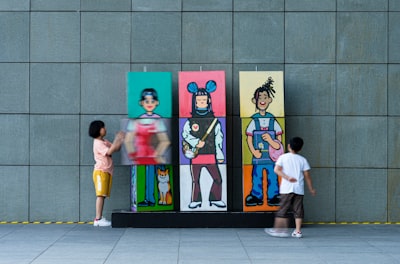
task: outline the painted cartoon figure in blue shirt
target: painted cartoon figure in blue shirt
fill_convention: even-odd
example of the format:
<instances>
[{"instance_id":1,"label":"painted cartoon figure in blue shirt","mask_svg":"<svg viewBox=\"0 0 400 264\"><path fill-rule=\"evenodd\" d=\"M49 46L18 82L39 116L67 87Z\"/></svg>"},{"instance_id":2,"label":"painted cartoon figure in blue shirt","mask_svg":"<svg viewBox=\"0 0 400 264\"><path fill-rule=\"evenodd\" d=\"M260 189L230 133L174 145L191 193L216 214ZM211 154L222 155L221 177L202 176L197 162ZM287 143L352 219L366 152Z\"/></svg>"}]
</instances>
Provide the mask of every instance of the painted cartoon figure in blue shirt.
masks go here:
<instances>
[{"instance_id":1,"label":"painted cartoon figure in blue shirt","mask_svg":"<svg viewBox=\"0 0 400 264\"><path fill-rule=\"evenodd\" d=\"M267 202L269 206L274 206L279 205L279 188L278 177L274 171L275 162L279 156L284 152L282 144L282 136L283 132L280 125L272 114L266 111L273 99L275 91L273 87L273 81L270 76L267 81L255 91L252 101L255 105L258 112L252 115L252 119L246 130L247 142L248 147L252 155L252 190L245 200L246 206L252 206L263 205L263 199L264 195L263 186L263 172L265 169L267 176Z\"/></svg>"}]
</instances>

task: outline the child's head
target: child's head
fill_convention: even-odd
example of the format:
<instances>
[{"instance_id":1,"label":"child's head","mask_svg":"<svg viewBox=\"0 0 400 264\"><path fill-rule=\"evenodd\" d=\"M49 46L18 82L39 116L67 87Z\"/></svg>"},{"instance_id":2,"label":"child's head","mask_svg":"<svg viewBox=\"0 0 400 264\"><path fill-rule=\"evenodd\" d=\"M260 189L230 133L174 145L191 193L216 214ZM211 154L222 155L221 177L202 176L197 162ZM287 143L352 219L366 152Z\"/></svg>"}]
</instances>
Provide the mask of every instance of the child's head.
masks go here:
<instances>
[{"instance_id":1,"label":"child's head","mask_svg":"<svg viewBox=\"0 0 400 264\"><path fill-rule=\"evenodd\" d=\"M89 136L93 138L97 138L101 135L100 134L101 129L105 127L105 125L103 121L99 120L94 120L96 121L92 121L89 127Z\"/></svg>"},{"instance_id":2,"label":"child's head","mask_svg":"<svg viewBox=\"0 0 400 264\"><path fill-rule=\"evenodd\" d=\"M295 152L299 152L302 148L304 143L302 138L298 137L295 137L291 139L290 140L289 144L291 149Z\"/></svg>"}]
</instances>

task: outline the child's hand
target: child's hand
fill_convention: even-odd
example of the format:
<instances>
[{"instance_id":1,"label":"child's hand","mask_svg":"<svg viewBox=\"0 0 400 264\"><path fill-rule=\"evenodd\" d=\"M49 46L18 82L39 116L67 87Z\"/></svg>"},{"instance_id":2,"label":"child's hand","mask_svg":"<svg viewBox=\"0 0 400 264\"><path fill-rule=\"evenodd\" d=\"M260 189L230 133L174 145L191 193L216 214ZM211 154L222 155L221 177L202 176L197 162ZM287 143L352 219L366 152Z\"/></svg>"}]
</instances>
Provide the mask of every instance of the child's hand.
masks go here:
<instances>
[{"instance_id":1,"label":"child's hand","mask_svg":"<svg viewBox=\"0 0 400 264\"><path fill-rule=\"evenodd\" d=\"M293 183L297 182L297 179L295 178L289 177L288 181L292 183Z\"/></svg>"},{"instance_id":2,"label":"child's hand","mask_svg":"<svg viewBox=\"0 0 400 264\"><path fill-rule=\"evenodd\" d=\"M316 190L315 189L311 189L310 192L312 196L315 196L316 194Z\"/></svg>"}]
</instances>

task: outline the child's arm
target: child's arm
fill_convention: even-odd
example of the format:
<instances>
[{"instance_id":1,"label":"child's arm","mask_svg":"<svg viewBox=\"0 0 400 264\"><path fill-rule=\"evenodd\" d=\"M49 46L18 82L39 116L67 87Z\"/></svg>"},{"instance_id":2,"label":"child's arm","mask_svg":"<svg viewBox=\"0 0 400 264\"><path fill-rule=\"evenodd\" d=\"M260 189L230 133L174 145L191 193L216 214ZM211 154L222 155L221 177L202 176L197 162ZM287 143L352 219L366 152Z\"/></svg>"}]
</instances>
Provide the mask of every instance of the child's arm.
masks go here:
<instances>
[{"instance_id":1,"label":"child's arm","mask_svg":"<svg viewBox=\"0 0 400 264\"><path fill-rule=\"evenodd\" d=\"M286 180L293 183L297 181L297 179L289 176L283 172L283 170L281 166L277 165L275 165L274 172L281 177Z\"/></svg>"},{"instance_id":2,"label":"child's arm","mask_svg":"<svg viewBox=\"0 0 400 264\"><path fill-rule=\"evenodd\" d=\"M111 146L107 152L106 154L109 156L110 156L115 152L119 151L124 140L125 134L125 133L121 131L119 132L118 132L114 139L114 140Z\"/></svg>"},{"instance_id":3,"label":"child's arm","mask_svg":"<svg viewBox=\"0 0 400 264\"><path fill-rule=\"evenodd\" d=\"M310 172L309 170L303 172L305 181L312 196L315 196L316 195L316 191L313 187L312 181L311 177Z\"/></svg>"}]
</instances>

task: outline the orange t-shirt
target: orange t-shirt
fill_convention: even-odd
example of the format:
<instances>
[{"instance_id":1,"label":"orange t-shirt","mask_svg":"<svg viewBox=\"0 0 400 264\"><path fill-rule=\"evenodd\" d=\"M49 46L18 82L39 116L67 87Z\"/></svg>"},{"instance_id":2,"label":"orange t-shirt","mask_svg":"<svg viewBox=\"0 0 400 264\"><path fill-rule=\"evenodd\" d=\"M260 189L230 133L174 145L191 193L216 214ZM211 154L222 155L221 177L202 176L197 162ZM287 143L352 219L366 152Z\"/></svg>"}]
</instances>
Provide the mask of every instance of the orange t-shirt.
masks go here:
<instances>
[{"instance_id":1,"label":"orange t-shirt","mask_svg":"<svg viewBox=\"0 0 400 264\"><path fill-rule=\"evenodd\" d=\"M102 140L98 139L94 139L93 144L93 150L95 162L94 169L96 170L100 170L109 173L113 176L113 167L114 169L113 162L111 156L108 156L107 153L112 144L112 143L105 139Z\"/></svg>"}]
</instances>

